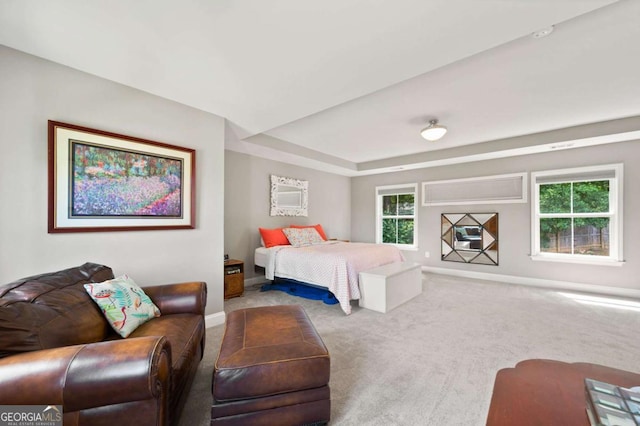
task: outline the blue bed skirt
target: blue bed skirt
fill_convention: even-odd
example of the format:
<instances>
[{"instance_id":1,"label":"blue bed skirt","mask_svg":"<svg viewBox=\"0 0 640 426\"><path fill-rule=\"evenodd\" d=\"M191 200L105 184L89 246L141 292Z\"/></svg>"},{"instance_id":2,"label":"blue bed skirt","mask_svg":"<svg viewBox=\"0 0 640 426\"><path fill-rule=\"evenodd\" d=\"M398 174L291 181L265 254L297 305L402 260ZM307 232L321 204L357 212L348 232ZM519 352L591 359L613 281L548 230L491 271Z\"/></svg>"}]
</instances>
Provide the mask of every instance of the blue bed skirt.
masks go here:
<instances>
[{"instance_id":1,"label":"blue bed skirt","mask_svg":"<svg viewBox=\"0 0 640 426\"><path fill-rule=\"evenodd\" d=\"M277 290L285 292L292 295L314 300L321 300L326 304L332 305L338 303L338 301L334 295L330 291L325 288L321 288L309 285L298 281L287 279L278 278L277 280L269 284L265 284L261 287L261 291Z\"/></svg>"}]
</instances>

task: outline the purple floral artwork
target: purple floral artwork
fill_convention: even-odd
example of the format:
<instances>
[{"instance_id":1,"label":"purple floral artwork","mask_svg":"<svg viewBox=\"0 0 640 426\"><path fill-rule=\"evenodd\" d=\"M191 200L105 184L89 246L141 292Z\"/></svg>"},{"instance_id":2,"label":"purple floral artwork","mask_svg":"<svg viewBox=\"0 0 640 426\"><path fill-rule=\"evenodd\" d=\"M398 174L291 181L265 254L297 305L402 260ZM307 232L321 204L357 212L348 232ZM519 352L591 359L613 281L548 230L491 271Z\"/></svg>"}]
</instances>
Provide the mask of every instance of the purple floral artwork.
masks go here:
<instances>
[{"instance_id":1,"label":"purple floral artwork","mask_svg":"<svg viewBox=\"0 0 640 426\"><path fill-rule=\"evenodd\" d=\"M182 217L182 178L183 164L182 160L136 152L104 147L73 140L70 145L71 155L71 170L70 215L74 217Z\"/></svg>"}]
</instances>

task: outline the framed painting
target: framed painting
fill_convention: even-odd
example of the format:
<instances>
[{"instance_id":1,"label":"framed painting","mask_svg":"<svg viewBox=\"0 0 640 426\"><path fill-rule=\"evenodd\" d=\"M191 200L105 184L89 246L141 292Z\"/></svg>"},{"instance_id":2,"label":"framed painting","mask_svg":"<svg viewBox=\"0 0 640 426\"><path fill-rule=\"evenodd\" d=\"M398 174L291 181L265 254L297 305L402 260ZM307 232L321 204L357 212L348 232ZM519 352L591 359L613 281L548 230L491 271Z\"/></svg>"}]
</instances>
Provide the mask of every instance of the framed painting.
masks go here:
<instances>
[{"instance_id":1,"label":"framed painting","mask_svg":"<svg viewBox=\"0 0 640 426\"><path fill-rule=\"evenodd\" d=\"M176 229L195 229L195 150L158 142L49 120L48 125L48 233L122 231Z\"/></svg>"}]
</instances>

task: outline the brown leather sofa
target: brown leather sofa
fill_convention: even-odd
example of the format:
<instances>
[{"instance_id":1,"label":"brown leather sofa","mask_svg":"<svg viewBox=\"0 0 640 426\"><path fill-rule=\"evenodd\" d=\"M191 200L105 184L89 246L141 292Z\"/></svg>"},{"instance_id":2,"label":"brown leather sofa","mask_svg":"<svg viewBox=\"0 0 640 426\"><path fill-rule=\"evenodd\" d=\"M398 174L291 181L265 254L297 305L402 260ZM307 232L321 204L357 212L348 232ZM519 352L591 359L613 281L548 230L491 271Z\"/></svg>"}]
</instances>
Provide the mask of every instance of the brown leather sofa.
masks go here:
<instances>
[{"instance_id":1,"label":"brown leather sofa","mask_svg":"<svg viewBox=\"0 0 640 426\"><path fill-rule=\"evenodd\" d=\"M205 339L204 311L206 302L206 283L198 282L143 287L144 291L160 309L161 315L139 326L128 338L124 339L114 332L97 306L85 291L83 283L100 282L113 278L113 271L107 266L87 263L82 266L26 278L0 286L0 405L62 405L64 426L83 425L173 425L177 423L194 376L203 354Z\"/></svg>"}]
</instances>

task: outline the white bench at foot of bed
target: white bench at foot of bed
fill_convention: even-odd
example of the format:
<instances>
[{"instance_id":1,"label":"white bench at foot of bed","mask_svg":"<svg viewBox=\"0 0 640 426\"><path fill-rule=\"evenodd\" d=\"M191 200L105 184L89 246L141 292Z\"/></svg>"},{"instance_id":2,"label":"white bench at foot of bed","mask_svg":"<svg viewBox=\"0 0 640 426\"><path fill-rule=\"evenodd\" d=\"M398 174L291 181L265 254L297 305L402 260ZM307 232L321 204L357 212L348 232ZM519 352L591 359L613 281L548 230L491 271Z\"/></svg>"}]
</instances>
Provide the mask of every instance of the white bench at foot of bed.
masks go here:
<instances>
[{"instance_id":1,"label":"white bench at foot of bed","mask_svg":"<svg viewBox=\"0 0 640 426\"><path fill-rule=\"evenodd\" d=\"M359 282L360 294L359 306L365 308L385 313L419 295L422 291L422 276L420 264L411 262L399 262L385 265L359 273Z\"/></svg>"}]
</instances>

